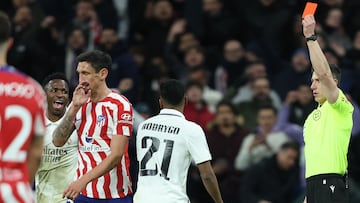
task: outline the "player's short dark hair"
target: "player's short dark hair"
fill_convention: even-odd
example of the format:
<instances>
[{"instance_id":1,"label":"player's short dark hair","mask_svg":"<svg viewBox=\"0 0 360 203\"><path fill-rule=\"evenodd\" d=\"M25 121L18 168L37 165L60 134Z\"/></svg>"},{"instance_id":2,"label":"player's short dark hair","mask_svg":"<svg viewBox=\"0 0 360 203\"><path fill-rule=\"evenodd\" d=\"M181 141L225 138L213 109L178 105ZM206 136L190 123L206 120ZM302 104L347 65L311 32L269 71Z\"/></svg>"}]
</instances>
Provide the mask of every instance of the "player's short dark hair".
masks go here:
<instances>
[{"instance_id":1,"label":"player's short dark hair","mask_svg":"<svg viewBox=\"0 0 360 203\"><path fill-rule=\"evenodd\" d=\"M1 11L0 12L0 44L4 43L4 42L10 38L11 34L11 24L9 18L7 14Z\"/></svg>"},{"instance_id":2,"label":"player's short dark hair","mask_svg":"<svg viewBox=\"0 0 360 203\"><path fill-rule=\"evenodd\" d=\"M46 85L52 80L58 79L61 80L65 81L65 82L68 86L69 88L70 86L69 82L64 73L60 72L55 72L51 74L46 76L42 82L42 86L45 88Z\"/></svg>"},{"instance_id":3,"label":"player's short dark hair","mask_svg":"<svg viewBox=\"0 0 360 203\"><path fill-rule=\"evenodd\" d=\"M179 81L174 79L170 79L165 81L160 84L160 95L163 100L167 103L175 106L179 105L183 102L185 94L185 88L183 84Z\"/></svg>"},{"instance_id":4,"label":"player's short dark hair","mask_svg":"<svg viewBox=\"0 0 360 203\"><path fill-rule=\"evenodd\" d=\"M78 62L86 62L90 64L95 70L97 72L98 72L103 68L105 68L109 70L110 71L112 63L112 60L110 55L102 51L98 50L94 50L92 51L87 52L80 54L77 58Z\"/></svg>"}]
</instances>

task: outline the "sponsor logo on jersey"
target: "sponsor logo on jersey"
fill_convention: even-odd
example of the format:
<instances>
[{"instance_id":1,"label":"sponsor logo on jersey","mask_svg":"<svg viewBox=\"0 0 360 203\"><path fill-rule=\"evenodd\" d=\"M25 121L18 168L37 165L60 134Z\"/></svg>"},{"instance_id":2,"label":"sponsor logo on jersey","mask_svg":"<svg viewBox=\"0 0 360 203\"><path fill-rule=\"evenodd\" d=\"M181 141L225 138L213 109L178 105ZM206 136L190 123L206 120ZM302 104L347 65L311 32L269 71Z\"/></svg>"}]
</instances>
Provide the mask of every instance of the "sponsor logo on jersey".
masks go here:
<instances>
[{"instance_id":1,"label":"sponsor logo on jersey","mask_svg":"<svg viewBox=\"0 0 360 203\"><path fill-rule=\"evenodd\" d=\"M93 137L86 136L85 139L86 143L92 143L94 139Z\"/></svg>"},{"instance_id":2,"label":"sponsor logo on jersey","mask_svg":"<svg viewBox=\"0 0 360 203\"><path fill-rule=\"evenodd\" d=\"M121 119L125 121L131 121L132 119L132 115L128 113L124 113L121 115Z\"/></svg>"},{"instance_id":3,"label":"sponsor logo on jersey","mask_svg":"<svg viewBox=\"0 0 360 203\"><path fill-rule=\"evenodd\" d=\"M79 150L83 152L103 152L110 151L110 147L102 147L94 144L90 144L92 145L79 146Z\"/></svg>"},{"instance_id":4,"label":"sponsor logo on jersey","mask_svg":"<svg viewBox=\"0 0 360 203\"><path fill-rule=\"evenodd\" d=\"M35 94L35 89L31 84L27 84L15 82L10 82L12 83L0 83L0 96L13 97L18 97L28 99L32 98Z\"/></svg>"}]
</instances>

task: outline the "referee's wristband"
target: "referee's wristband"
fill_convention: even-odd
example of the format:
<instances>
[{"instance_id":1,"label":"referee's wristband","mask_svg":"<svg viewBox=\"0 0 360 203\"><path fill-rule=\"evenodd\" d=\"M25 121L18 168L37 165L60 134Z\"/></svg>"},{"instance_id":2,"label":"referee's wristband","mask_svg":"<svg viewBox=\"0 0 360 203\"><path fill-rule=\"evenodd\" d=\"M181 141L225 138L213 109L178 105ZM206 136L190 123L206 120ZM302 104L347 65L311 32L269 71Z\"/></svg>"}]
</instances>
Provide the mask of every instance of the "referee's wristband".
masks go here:
<instances>
[{"instance_id":1,"label":"referee's wristband","mask_svg":"<svg viewBox=\"0 0 360 203\"><path fill-rule=\"evenodd\" d=\"M311 36L306 38L307 43L309 41L316 41L317 40L317 36L314 34L312 35Z\"/></svg>"}]
</instances>

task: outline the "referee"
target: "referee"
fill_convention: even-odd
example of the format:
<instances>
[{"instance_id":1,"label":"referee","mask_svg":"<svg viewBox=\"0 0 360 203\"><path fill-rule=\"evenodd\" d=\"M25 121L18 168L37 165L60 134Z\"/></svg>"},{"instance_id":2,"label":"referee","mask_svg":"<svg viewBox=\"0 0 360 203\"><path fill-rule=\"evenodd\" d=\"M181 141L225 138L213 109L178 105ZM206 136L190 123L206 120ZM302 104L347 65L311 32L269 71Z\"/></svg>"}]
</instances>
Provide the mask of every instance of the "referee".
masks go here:
<instances>
[{"instance_id":1,"label":"referee","mask_svg":"<svg viewBox=\"0 0 360 203\"><path fill-rule=\"evenodd\" d=\"M304 124L304 130L306 173L306 178L307 188L305 202L310 203L348 203L348 188L345 176L348 164L347 159L347 155L353 121L352 120L353 107L344 94L338 87L341 74L339 68L335 65L329 65L316 39L315 30L315 20L313 15L308 15L302 20L303 28L303 33L306 38L313 70L311 81L311 88L315 99L318 103L318 107L309 115Z\"/></svg>"}]
</instances>

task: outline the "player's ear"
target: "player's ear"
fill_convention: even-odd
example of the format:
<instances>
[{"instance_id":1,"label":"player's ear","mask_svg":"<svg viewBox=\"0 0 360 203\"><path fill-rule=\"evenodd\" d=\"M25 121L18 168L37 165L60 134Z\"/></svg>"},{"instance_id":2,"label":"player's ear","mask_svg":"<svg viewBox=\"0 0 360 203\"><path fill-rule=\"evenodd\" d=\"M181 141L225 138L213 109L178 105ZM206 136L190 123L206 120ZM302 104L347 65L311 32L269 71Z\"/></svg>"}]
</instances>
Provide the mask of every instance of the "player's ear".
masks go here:
<instances>
[{"instance_id":1,"label":"player's ear","mask_svg":"<svg viewBox=\"0 0 360 203\"><path fill-rule=\"evenodd\" d=\"M100 73L100 77L102 81L105 80L108 75L108 69L107 68L103 68L98 72Z\"/></svg>"}]
</instances>

